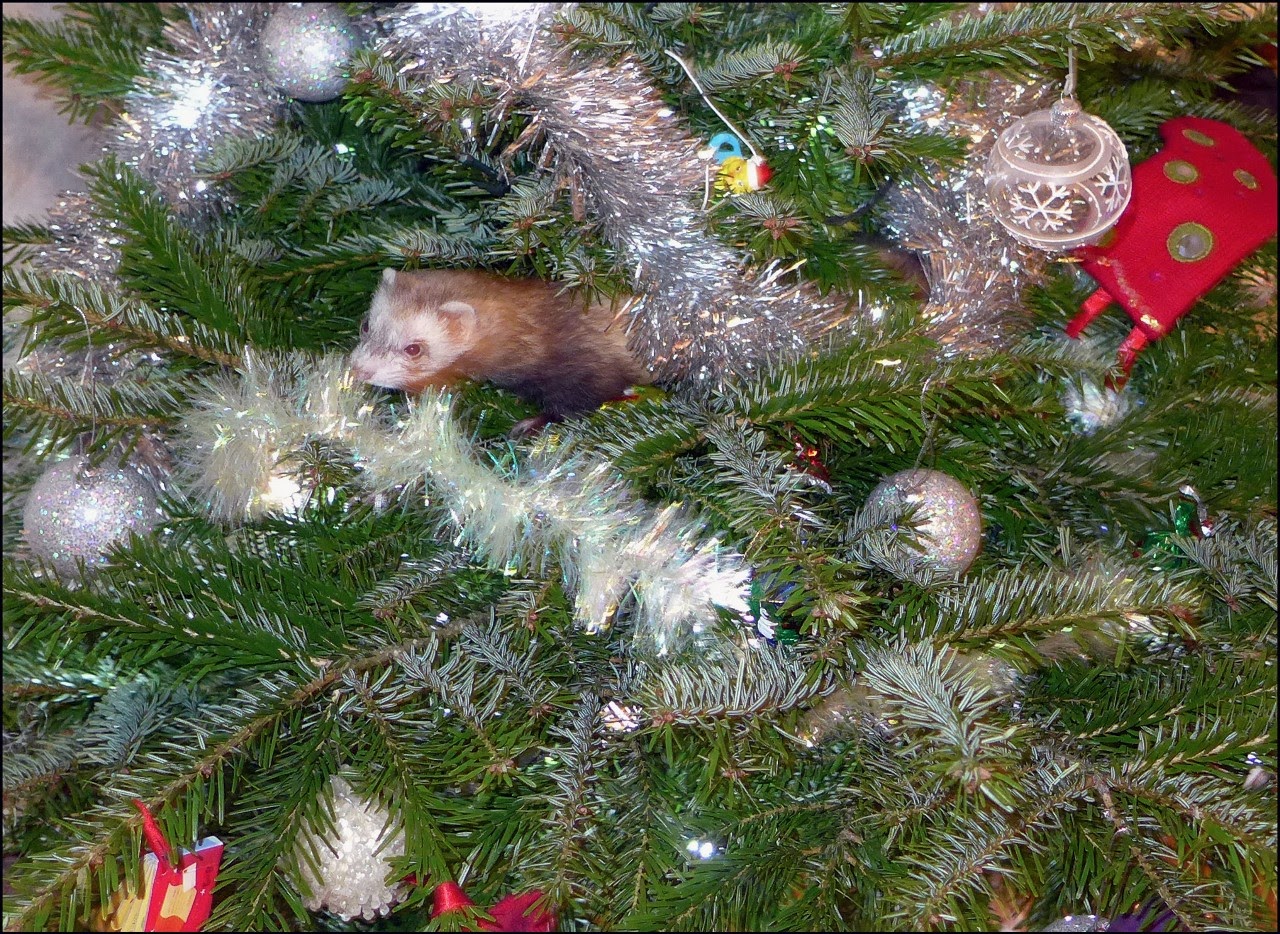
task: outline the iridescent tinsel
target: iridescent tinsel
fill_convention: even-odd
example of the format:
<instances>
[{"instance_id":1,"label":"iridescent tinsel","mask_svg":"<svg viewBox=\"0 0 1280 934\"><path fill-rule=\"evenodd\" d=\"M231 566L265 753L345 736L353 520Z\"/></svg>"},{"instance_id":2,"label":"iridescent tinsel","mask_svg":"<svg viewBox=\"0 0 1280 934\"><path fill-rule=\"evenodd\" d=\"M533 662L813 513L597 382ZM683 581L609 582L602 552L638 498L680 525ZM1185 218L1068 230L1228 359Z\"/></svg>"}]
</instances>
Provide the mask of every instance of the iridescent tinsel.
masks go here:
<instances>
[{"instance_id":1,"label":"iridescent tinsel","mask_svg":"<svg viewBox=\"0 0 1280 934\"><path fill-rule=\"evenodd\" d=\"M801 354L850 317L848 298L820 295L809 284L790 281L772 269L743 271L744 257L707 233L694 195L703 187L705 164L696 156L699 144L662 100L640 66L632 60L609 64L581 60L558 47L549 29L551 5L497 4L510 10L494 10L480 4L415 4L392 12L385 21L389 36L382 51L411 58L403 74L415 83L475 78L502 88L508 108L527 114L539 129L545 160L554 164L557 178L583 194L585 207L602 222L604 233L630 264L639 298L632 307L631 342L660 379L698 386L752 369L765 359L784 359Z\"/></svg>"},{"instance_id":2,"label":"iridescent tinsel","mask_svg":"<svg viewBox=\"0 0 1280 934\"><path fill-rule=\"evenodd\" d=\"M185 488L202 499L215 518L237 521L283 507L264 496L283 457L312 439L336 442L354 452L359 482L378 498L428 483L432 501L450 511L457 538L496 569L538 574L559 572L574 595L577 621L591 632L608 629L620 609L627 606L640 645L662 656L715 619L717 606L740 615L748 610L749 571L741 555L722 547L699 520L675 506L656 508L632 497L627 482L606 462L584 456L549 456L514 477L502 477L480 462L453 419L449 397L427 391L400 426L377 425L361 391L353 389L344 357L313 361L298 355L271 361L247 353L244 375L215 377L194 404L184 426Z\"/></svg>"},{"instance_id":3,"label":"iridescent tinsel","mask_svg":"<svg viewBox=\"0 0 1280 934\"><path fill-rule=\"evenodd\" d=\"M196 161L209 153L212 144L222 136L266 134L283 111L284 99L265 79L257 59L257 37L269 14L271 4L209 4L187 4L188 21L167 25L165 35L173 51L152 50L144 59L144 75L124 101L124 111L115 127L116 135L107 148L157 186L163 196L180 214L195 215L217 204L217 190L195 176Z\"/></svg>"},{"instance_id":4,"label":"iridescent tinsel","mask_svg":"<svg viewBox=\"0 0 1280 934\"><path fill-rule=\"evenodd\" d=\"M971 355L1009 347L1013 337L1028 330L1029 324L1021 299L1022 289L1044 276L1048 259L1038 251L1018 243L997 221L988 204L985 186L985 167L989 151L1002 130L1020 116L1045 107L1061 89L1051 81L1023 85L996 75L951 83L945 91L930 84L905 89L906 114L922 131L948 127L970 139L969 154L959 168L926 170L897 186L887 199L889 229L903 246L919 251L932 290L924 310L925 332L943 345L944 353Z\"/></svg>"}]
</instances>

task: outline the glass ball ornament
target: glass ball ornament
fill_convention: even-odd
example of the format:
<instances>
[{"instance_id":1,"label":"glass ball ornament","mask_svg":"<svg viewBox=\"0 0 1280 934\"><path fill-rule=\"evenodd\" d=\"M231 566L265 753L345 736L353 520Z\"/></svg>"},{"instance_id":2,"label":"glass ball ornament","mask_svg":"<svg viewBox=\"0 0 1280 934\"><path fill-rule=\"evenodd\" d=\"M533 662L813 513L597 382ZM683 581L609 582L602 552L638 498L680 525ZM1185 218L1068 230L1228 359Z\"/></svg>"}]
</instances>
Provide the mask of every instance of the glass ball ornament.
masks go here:
<instances>
[{"instance_id":1,"label":"glass ball ornament","mask_svg":"<svg viewBox=\"0 0 1280 934\"><path fill-rule=\"evenodd\" d=\"M1133 404L1127 386L1118 390L1106 385L1100 385L1087 377L1079 379L1066 379L1062 397L1065 411L1075 433L1088 436L1118 423L1132 410Z\"/></svg>"},{"instance_id":2,"label":"glass ball ornament","mask_svg":"<svg viewBox=\"0 0 1280 934\"><path fill-rule=\"evenodd\" d=\"M49 467L34 484L23 510L23 534L33 554L49 563L60 576L76 580L80 575L78 561L83 561L86 569L106 563L106 553L110 547L125 540L131 533L144 534L156 526L162 517L152 485L137 469L108 463L93 468L86 457L74 456Z\"/></svg>"},{"instance_id":3,"label":"glass ball ornament","mask_svg":"<svg viewBox=\"0 0 1280 934\"><path fill-rule=\"evenodd\" d=\"M962 484L947 474L935 470L917 469L898 472L884 479L872 491L867 500L868 507L883 509L893 516L910 516L910 523L924 552L911 551L911 558L944 573L962 573L971 565L982 545L982 516L976 500Z\"/></svg>"},{"instance_id":4,"label":"glass ball ornament","mask_svg":"<svg viewBox=\"0 0 1280 934\"><path fill-rule=\"evenodd\" d=\"M337 3L293 3L280 5L263 28L258 40L258 54L263 70L270 82L285 94L303 102L324 102L336 98L346 85L349 62L357 45L358 37L352 22Z\"/></svg>"},{"instance_id":5,"label":"glass ball ornament","mask_svg":"<svg viewBox=\"0 0 1280 934\"><path fill-rule=\"evenodd\" d=\"M1106 122L1083 111L1073 98L1062 98L1048 110L1037 111L1020 119L1001 132L988 158L985 181L988 200L996 219L1020 242L1045 251L1063 251L1096 242L1116 224L1132 196L1132 178L1127 152L1122 140Z\"/></svg>"}]
</instances>

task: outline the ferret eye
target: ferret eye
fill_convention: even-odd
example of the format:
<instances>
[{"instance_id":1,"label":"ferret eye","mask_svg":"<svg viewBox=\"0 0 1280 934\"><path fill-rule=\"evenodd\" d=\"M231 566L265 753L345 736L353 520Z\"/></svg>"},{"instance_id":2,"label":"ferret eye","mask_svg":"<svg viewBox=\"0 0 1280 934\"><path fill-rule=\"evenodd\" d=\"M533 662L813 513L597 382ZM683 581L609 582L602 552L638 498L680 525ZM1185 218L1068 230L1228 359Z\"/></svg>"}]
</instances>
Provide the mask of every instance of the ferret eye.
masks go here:
<instances>
[{"instance_id":1,"label":"ferret eye","mask_svg":"<svg viewBox=\"0 0 1280 934\"><path fill-rule=\"evenodd\" d=\"M403 352L410 357L416 357L420 355L422 351L422 348L420 344L415 342L407 345L403 348Z\"/></svg>"},{"instance_id":2,"label":"ferret eye","mask_svg":"<svg viewBox=\"0 0 1280 934\"><path fill-rule=\"evenodd\" d=\"M368 335L370 326L367 316L364 320L363 318L360 325L360 333L362 337L366 337Z\"/></svg>"}]
</instances>

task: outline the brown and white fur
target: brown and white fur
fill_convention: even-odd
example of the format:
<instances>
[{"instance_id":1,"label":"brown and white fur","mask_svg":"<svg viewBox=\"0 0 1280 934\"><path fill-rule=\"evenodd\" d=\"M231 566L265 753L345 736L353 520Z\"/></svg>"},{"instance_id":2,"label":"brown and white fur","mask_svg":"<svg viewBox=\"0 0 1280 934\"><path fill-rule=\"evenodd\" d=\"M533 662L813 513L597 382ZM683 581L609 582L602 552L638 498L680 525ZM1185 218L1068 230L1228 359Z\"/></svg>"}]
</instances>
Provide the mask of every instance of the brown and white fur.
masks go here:
<instances>
[{"instance_id":1,"label":"brown and white fur","mask_svg":"<svg viewBox=\"0 0 1280 934\"><path fill-rule=\"evenodd\" d=\"M603 403L624 396L629 387L648 383L652 378L627 347L624 323L606 304L584 306L554 284L533 278L511 279L479 270L440 270L400 271L386 269L361 328L361 341L350 357L354 376L373 385L419 392L429 386L450 386L463 379L484 380L510 390L539 406L543 416L530 422L540 424L593 410Z\"/></svg>"}]
</instances>

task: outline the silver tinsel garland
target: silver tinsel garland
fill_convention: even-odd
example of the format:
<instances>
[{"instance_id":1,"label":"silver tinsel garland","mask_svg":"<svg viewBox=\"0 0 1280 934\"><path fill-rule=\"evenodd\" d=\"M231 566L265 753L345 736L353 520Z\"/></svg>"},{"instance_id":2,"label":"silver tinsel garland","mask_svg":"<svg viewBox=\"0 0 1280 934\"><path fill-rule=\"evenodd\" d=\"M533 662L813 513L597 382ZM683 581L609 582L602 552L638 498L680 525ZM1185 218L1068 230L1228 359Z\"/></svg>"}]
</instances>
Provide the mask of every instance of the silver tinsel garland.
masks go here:
<instances>
[{"instance_id":1,"label":"silver tinsel garland","mask_svg":"<svg viewBox=\"0 0 1280 934\"><path fill-rule=\"evenodd\" d=\"M113 283L120 259L121 238L98 218L93 210L91 198L87 193L68 191L61 194L53 207L49 210L45 224L50 234L49 243L32 247L31 258L33 265L45 271L64 271L102 284Z\"/></svg>"},{"instance_id":2,"label":"silver tinsel garland","mask_svg":"<svg viewBox=\"0 0 1280 934\"><path fill-rule=\"evenodd\" d=\"M943 346L944 355L972 355L1009 347L1014 335L1028 331L1030 321L1021 301L1022 289L1043 277L1049 264L1045 254L1017 242L997 221L988 204L985 186L985 168L988 152L1001 131L1021 115L1046 107L1061 90L1050 81L1021 84L993 74L949 84L946 90L929 84L905 88L906 115L922 132L947 127L969 138L969 155L957 168L928 167L894 188L887 200L889 230L902 245L919 252L931 292L922 313L924 330Z\"/></svg>"},{"instance_id":3,"label":"silver tinsel garland","mask_svg":"<svg viewBox=\"0 0 1280 934\"><path fill-rule=\"evenodd\" d=\"M219 189L196 177L195 163L210 152L213 143L226 136L268 135L284 111L285 98L269 84L258 61L257 41L273 5L264 3L186 4L187 21L168 24L164 33L173 51L152 50L143 60L144 75L124 101L124 110L115 126L115 135L106 148L157 186L163 197L181 214L196 217L218 205Z\"/></svg>"},{"instance_id":4,"label":"silver tinsel garland","mask_svg":"<svg viewBox=\"0 0 1280 934\"><path fill-rule=\"evenodd\" d=\"M848 297L822 296L806 282L790 282L772 270L744 270L744 257L709 234L694 195L703 188L706 167L696 154L701 144L664 103L639 64L629 59L614 65L582 60L559 46L548 28L554 5L413 4L393 11L384 22L388 35L380 51L411 59L402 73L412 81L424 83L476 79L500 88L506 107L531 117L559 180L583 194L585 207L601 222L605 235L630 264L638 298L632 307L631 344L661 380L699 386L751 370L765 360L790 359L804 353L851 316Z\"/></svg>"}]
</instances>

